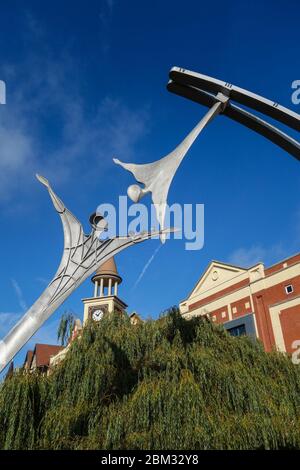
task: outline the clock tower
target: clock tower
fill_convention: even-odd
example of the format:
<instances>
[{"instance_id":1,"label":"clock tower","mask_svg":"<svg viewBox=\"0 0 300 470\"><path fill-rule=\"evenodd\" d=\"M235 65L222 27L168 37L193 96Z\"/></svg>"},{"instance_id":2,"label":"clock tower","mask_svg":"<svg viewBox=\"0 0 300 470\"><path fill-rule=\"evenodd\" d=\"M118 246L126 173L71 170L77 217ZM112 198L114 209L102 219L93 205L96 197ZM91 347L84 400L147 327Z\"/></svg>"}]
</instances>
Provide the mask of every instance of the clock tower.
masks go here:
<instances>
[{"instance_id":1,"label":"clock tower","mask_svg":"<svg viewBox=\"0 0 300 470\"><path fill-rule=\"evenodd\" d=\"M123 314L127 306L118 296L118 287L122 280L122 279L118 273L115 262L113 257L102 264L91 279L94 285L94 297L83 299L84 307L84 324L90 319L96 321L100 321L104 315L111 313Z\"/></svg>"}]
</instances>

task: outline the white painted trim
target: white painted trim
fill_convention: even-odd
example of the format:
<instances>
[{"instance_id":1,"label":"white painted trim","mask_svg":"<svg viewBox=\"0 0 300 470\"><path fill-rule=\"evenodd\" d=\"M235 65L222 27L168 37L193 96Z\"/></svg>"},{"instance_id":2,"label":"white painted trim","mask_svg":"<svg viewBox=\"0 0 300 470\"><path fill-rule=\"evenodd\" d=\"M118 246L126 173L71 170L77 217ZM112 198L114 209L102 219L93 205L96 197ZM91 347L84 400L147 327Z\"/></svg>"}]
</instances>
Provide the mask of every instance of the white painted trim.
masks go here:
<instances>
[{"instance_id":1,"label":"white painted trim","mask_svg":"<svg viewBox=\"0 0 300 470\"><path fill-rule=\"evenodd\" d=\"M253 287L253 294L259 291L276 285L290 280L300 275L300 263L289 266L281 271L273 273L265 277L264 279L255 281L252 283Z\"/></svg>"},{"instance_id":2,"label":"white painted trim","mask_svg":"<svg viewBox=\"0 0 300 470\"><path fill-rule=\"evenodd\" d=\"M288 299L287 301L269 308L270 315L274 336L276 345L279 351L286 352L286 349L282 329L281 325L280 318L281 311L295 306L300 305L300 297L297 297L293 299Z\"/></svg>"}]
</instances>

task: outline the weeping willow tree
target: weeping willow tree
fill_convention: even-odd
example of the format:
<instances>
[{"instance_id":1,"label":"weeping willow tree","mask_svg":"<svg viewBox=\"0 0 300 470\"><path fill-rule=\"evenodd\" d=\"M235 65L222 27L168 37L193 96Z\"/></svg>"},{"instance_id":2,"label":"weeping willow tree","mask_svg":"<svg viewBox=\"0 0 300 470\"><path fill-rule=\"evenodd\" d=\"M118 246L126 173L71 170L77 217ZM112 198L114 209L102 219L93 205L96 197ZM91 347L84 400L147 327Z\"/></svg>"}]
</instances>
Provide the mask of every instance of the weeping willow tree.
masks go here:
<instances>
[{"instance_id":1,"label":"weeping willow tree","mask_svg":"<svg viewBox=\"0 0 300 470\"><path fill-rule=\"evenodd\" d=\"M160 319L133 326L126 317L115 315L105 318L97 324L90 324L85 327L81 339L74 341L65 359L49 377L18 373L1 385L0 393L0 448L5 449L253 449L289 449L300 448L300 367L294 365L285 355L278 353L265 353L261 345L246 337L233 338L222 328L199 318L186 322L174 307Z\"/></svg>"},{"instance_id":2,"label":"weeping willow tree","mask_svg":"<svg viewBox=\"0 0 300 470\"><path fill-rule=\"evenodd\" d=\"M73 329L74 331L75 322L75 318L72 312L65 312L61 317L58 327L57 336L57 340L61 342L61 345L66 345L72 335Z\"/></svg>"}]
</instances>

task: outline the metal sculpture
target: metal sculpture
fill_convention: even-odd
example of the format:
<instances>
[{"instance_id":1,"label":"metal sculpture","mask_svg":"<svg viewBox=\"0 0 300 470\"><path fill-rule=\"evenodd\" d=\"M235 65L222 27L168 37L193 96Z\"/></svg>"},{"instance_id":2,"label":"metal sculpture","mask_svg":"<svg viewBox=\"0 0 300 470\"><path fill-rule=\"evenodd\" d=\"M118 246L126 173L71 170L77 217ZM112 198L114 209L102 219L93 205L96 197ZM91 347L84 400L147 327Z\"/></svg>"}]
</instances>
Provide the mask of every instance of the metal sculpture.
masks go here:
<instances>
[{"instance_id":1,"label":"metal sculpture","mask_svg":"<svg viewBox=\"0 0 300 470\"><path fill-rule=\"evenodd\" d=\"M187 70L177 67L173 67L169 74L170 80L167 86L168 90L174 93L209 107L213 106L218 100L218 93L222 93L229 98L227 105L221 112L226 116L242 124L267 138L282 148L300 161L300 142L296 140L273 125L248 111L232 103L233 101L251 108L295 130L300 131L300 115L272 101L254 93L226 82L198 73Z\"/></svg>"},{"instance_id":2,"label":"metal sculpture","mask_svg":"<svg viewBox=\"0 0 300 470\"><path fill-rule=\"evenodd\" d=\"M281 147L300 161L300 143L293 138L274 126L231 102L233 100L241 104L246 105L300 132L300 115L276 103L243 89L222 81L177 67L173 67L170 72L170 80L167 86L167 90L202 104L210 108L207 113L179 146L164 158L149 164L138 164L122 163L117 158L113 161L133 174L137 182L145 186L141 187L135 184L130 186L127 191L129 197L135 202L139 201L145 194L152 192L152 200L156 208L157 218L163 230L168 192L172 181L179 166L191 146L205 126L221 113L259 133ZM161 234L162 242L165 234Z\"/></svg>"},{"instance_id":3,"label":"metal sculpture","mask_svg":"<svg viewBox=\"0 0 300 470\"><path fill-rule=\"evenodd\" d=\"M164 229L165 212L167 205L167 197L171 183L180 164L194 142L206 125L226 107L228 98L219 92L216 102L207 113L181 143L171 152L166 156L159 160L148 164L136 164L124 163L114 157L113 161L132 173L137 182L143 184L143 188L135 184L128 187L127 193L129 197L133 202L137 202L145 195L152 192L152 201L155 206L157 218L161 229ZM161 233L161 241L165 242L165 234Z\"/></svg>"},{"instance_id":4,"label":"metal sculpture","mask_svg":"<svg viewBox=\"0 0 300 470\"><path fill-rule=\"evenodd\" d=\"M46 186L55 208L59 214L62 222L64 235L64 248L61 262L53 279L38 299L0 343L0 373L17 353L51 315L83 281L95 272L99 266L112 256L131 245L136 244L157 235L160 232L145 232L126 237L118 237L102 240L98 238L106 228L106 221L100 214L94 213L90 218L92 229L90 235L84 234L82 225L76 218L65 206L52 189L49 183L44 177L37 175L39 181Z\"/></svg>"}]
</instances>

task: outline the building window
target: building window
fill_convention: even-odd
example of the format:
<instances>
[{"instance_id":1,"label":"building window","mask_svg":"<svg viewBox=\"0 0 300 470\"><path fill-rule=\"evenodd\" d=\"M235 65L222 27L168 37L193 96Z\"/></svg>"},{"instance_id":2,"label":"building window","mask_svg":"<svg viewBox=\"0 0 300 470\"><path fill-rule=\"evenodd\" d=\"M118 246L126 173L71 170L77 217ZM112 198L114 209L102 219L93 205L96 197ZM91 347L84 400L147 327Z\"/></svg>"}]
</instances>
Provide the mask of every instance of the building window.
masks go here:
<instances>
[{"instance_id":1,"label":"building window","mask_svg":"<svg viewBox=\"0 0 300 470\"><path fill-rule=\"evenodd\" d=\"M221 318L226 318L226 311L223 311L221 315L223 317Z\"/></svg>"},{"instance_id":2,"label":"building window","mask_svg":"<svg viewBox=\"0 0 300 470\"><path fill-rule=\"evenodd\" d=\"M250 308L250 303L248 302L245 303L245 308L248 309Z\"/></svg>"},{"instance_id":3,"label":"building window","mask_svg":"<svg viewBox=\"0 0 300 470\"><path fill-rule=\"evenodd\" d=\"M231 336L239 336L246 335L246 329L245 324L242 324L235 327L231 328L227 330Z\"/></svg>"},{"instance_id":4,"label":"building window","mask_svg":"<svg viewBox=\"0 0 300 470\"><path fill-rule=\"evenodd\" d=\"M233 314L237 313L237 309L238 308L234 307L233 306L232 311Z\"/></svg>"},{"instance_id":5,"label":"building window","mask_svg":"<svg viewBox=\"0 0 300 470\"><path fill-rule=\"evenodd\" d=\"M216 316L214 314L212 317L212 321L215 322L216 320Z\"/></svg>"},{"instance_id":6,"label":"building window","mask_svg":"<svg viewBox=\"0 0 300 470\"><path fill-rule=\"evenodd\" d=\"M285 286L285 288L286 294L290 294L293 293L293 287L292 285L289 285Z\"/></svg>"}]
</instances>

